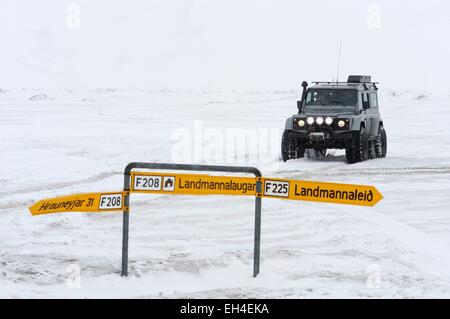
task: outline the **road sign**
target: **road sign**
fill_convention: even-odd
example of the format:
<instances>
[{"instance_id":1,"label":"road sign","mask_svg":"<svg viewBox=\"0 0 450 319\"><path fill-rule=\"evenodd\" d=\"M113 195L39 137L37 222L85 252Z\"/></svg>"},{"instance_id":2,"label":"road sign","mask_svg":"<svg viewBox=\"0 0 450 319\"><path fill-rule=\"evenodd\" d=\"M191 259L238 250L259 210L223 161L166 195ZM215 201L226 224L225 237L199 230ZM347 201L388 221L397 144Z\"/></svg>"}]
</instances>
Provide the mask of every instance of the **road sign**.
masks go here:
<instances>
[{"instance_id":1,"label":"road sign","mask_svg":"<svg viewBox=\"0 0 450 319\"><path fill-rule=\"evenodd\" d=\"M37 215L62 212L90 212L123 211L122 264L121 274L125 277L128 273L128 252L130 192L141 193L198 195L247 195L255 197L255 221L253 267L253 276L256 277L259 272L260 266L261 214L262 197L356 205L365 206L373 206L383 198L377 189L372 186L292 180L273 178L263 178L259 170L252 167L243 167L157 163L140 163L134 162L127 165L124 172L124 183L123 192L107 193L90 193L59 197L42 200L28 208L32 215ZM143 169L222 172L254 174L254 178L245 177L147 172L136 172L132 169Z\"/></svg>"},{"instance_id":2,"label":"road sign","mask_svg":"<svg viewBox=\"0 0 450 319\"><path fill-rule=\"evenodd\" d=\"M298 200L367 206L373 206L383 198L379 191L373 186L293 180L288 180L273 178L262 178L262 191L259 195L256 190L256 178L229 176L220 176L193 174L174 174L151 172L131 172L131 192L142 193L176 194L195 195L240 195L257 196L293 200ZM124 192L114 193L90 193L65 196L41 200L29 208L32 215L37 215L62 212L92 212L119 211L124 209Z\"/></svg>"},{"instance_id":3,"label":"road sign","mask_svg":"<svg viewBox=\"0 0 450 319\"><path fill-rule=\"evenodd\" d=\"M373 186L334 183L318 182L295 180L288 180L263 178L263 197L268 197L293 200L298 200L344 204L364 206L373 206L383 198L380 192Z\"/></svg>"},{"instance_id":4,"label":"road sign","mask_svg":"<svg viewBox=\"0 0 450 319\"><path fill-rule=\"evenodd\" d=\"M205 195L211 194L222 195L256 195L256 179L252 178L228 176L217 176L193 174L179 174L131 172L131 192L157 193L176 194ZM262 178L263 184L263 191L259 196L283 199L311 201L364 206L373 206L383 198L377 189L372 186L307 181L297 180L288 180L273 178Z\"/></svg>"},{"instance_id":5,"label":"road sign","mask_svg":"<svg viewBox=\"0 0 450 319\"><path fill-rule=\"evenodd\" d=\"M219 176L195 174L172 174L152 172L151 173L141 172L131 172L131 192L176 194L195 195L245 195L256 196L256 182L255 178L228 176Z\"/></svg>"},{"instance_id":6,"label":"road sign","mask_svg":"<svg viewBox=\"0 0 450 319\"><path fill-rule=\"evenodd\" d=\"M41 200L29 208L32 215L38 215L63 212L97 212L116 211L120 211L124 209L124 192L116 192L114 193L89 193L58 197Z\"/></svg>"}]
</instances>

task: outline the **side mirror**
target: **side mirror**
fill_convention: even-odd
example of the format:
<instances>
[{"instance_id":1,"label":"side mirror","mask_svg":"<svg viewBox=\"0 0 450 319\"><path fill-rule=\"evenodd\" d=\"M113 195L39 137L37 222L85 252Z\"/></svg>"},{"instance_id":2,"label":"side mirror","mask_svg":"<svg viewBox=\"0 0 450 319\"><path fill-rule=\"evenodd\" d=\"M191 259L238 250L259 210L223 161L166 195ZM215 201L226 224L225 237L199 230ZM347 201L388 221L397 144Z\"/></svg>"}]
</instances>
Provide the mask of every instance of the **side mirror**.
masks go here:
<instances>
[{"instance_id":1,"label":"side mirror","mask_svg":"<svg viewBox=\"0 0 450 319\"><path fill-rule=\"evenodd\" d=\"M297 101L297 106L299 115L302 111L302 101Z\"/></svg>"}]
</instances>

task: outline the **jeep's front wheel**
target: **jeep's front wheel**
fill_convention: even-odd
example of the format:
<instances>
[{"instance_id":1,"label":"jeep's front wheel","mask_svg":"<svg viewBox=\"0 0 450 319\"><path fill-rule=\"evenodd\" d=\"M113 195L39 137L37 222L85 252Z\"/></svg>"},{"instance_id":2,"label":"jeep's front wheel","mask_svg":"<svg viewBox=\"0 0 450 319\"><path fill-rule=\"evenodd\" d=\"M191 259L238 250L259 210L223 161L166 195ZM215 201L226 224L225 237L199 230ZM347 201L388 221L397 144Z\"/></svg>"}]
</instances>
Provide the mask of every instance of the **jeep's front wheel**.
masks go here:
<instances>
[{"instance_id":1,"label":"jeep's front wheel","mask_svg":"<svg viewBox=\"0 0 450 319\"><path fill-rule=\"evenodd\" d=\"M298 143L297 139L289 136L289 132L285 130L282 136L281 148L282 160L285 162L291 159L300 158L304 157L304 149L299 146Z\"/></svg>"},{"instance_id":2,"label":"jeep's front wheel","mask_svg":"<svg viewBox=\"0 0 450 319\"><path fill-rule=\"evenodd\" d=\"M346 161L350 164L361 162L369 159L369 141L364 127L361 127L359 131L353 135L349 146L346 150Z\"/></svg>"}]
</instances>

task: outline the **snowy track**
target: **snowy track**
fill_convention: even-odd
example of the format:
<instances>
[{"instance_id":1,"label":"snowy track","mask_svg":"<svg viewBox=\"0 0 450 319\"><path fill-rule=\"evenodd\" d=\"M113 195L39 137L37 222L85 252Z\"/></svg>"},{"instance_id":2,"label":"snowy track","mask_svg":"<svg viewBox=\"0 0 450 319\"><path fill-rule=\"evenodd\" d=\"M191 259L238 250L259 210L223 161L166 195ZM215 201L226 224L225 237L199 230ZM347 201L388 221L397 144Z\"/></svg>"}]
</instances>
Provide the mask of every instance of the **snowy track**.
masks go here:
<instances>
[{"instance_id":1,"label":"snowy track","mask_svg":"<svg viewBox=\"0 0 450 319\"><path fill-rule=\"evenodd\" d=\"M132 207L130 237L130 277L120 278L121 214L66 214L31 217L26 209L29 204L42 198L74 193L122 189L122 169L130 161L172 162L172 132L180 127L192 131L196 121L201 121L204 129L213 128L221 132L229 128L273 129L281 132L285 119L295 110L295 95L290 92L193 93L185 92L103 91L87 92L44 92L54 100L31 102L27 98L41 92L12 91L0 94L0 170L0 211L3 223L0 227L0 297L236 297L450 297L450 218L448 202L450 191L450 132L446 126L432 126L422 118L423 108L441 114L440 121L450 123L449 97L433 95L417 101L418 93L405 92L397 97L384 91L380 98L382 112L388 135L388 157L352 165L346 165L342 151L337 151L320 160L296 160L285 163L279 161L279 154L271 153L262 161L232 163L236 165L255 165L267 176L374 185L385 197L377 206L370 208L264 199L263 204L261 276L252 279L253 200L249 198L218 196L156 196L132 195ZM67 267L73 263L81 268L81 289L66 287Z\"/></svg>"}]
</instances>

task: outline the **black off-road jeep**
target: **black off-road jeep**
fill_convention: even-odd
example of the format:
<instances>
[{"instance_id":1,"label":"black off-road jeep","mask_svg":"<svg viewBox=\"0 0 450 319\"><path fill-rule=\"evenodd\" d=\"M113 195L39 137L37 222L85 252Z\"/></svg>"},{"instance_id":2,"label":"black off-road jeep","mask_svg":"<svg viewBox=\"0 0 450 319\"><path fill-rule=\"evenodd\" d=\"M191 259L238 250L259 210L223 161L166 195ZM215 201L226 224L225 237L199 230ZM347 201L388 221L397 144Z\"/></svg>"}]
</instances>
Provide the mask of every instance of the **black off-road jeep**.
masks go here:
<instances>
[{"instance_id":1,"label":"black off-road jeep","mask_svg":"<svg viewBox=\"0 0 450 319\"><path fill-rule=\"evenodd\" d=\"M377 82L371 82L371 76L350 75L347 82L314 82L314 86L308 88L307 82L302 83L303 90L301 100L297 101L298 113L287 119L282 139L281 151L283 161L305 157L322 157L326 155L327 149L345 149L347 163L355 163L374 158L381 158L386 156L387 148L387 141L386 132L379 111L377 92Z\"/></svg>"}]
</instances>

